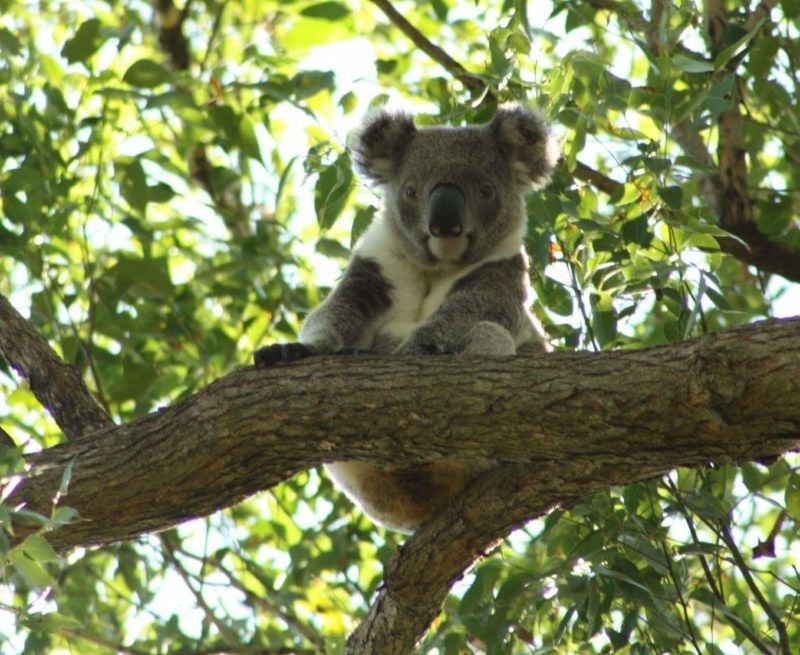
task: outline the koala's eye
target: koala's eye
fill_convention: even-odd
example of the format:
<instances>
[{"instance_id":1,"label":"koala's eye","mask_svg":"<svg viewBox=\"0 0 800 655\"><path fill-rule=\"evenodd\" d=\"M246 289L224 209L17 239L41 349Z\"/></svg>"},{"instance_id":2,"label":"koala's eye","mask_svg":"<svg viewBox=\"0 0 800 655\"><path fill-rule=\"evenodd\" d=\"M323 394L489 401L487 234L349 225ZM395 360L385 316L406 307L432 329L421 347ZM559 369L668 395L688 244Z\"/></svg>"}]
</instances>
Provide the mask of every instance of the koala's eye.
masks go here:
<instances>
[{"instance_id":1,"label":"koala's eye","mask_svg":"<svg viewBox=\"0 0 800 655\"><path fill-rule=\"evenodd\" d=\"M403 191L406 198L413 200L417 198L417 190L410 184L405 186Z\"/></svg>"},{"instance_id":2,"label":"koala's eye","mask_svg":"<svg viewBox=\"0 0 800 655\"><path fill-rule=\"evenodd\" d=\"M483 199L491 199L495 193L495 189L492 185L487 183L480 187L480 193Z\"/></svg>"}]
</instances>

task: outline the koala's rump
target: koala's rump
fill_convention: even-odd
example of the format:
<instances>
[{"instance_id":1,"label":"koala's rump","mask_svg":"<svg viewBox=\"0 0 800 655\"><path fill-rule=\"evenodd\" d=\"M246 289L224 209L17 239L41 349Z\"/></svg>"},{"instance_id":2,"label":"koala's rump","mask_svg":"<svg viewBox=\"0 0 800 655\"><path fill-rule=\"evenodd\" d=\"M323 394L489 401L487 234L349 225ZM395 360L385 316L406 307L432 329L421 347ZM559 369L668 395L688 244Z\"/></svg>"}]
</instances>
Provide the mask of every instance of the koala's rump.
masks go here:
<instances>
[{"instance_id":1,"label":"koala's rump","mask_svg":"<svg viewBox=\"0 0 800 655\"><path fill-rule=\"evenodd\" d=\"M367 463L354 461L340 462L325 465L328 473L350 498L358 503L370 517L388 528L408 534L459 496L469 482L479 473L489 467L488 463L470 464L453 460L445 461L410 467L380 467Z\"/></svg>"}]
</instances>

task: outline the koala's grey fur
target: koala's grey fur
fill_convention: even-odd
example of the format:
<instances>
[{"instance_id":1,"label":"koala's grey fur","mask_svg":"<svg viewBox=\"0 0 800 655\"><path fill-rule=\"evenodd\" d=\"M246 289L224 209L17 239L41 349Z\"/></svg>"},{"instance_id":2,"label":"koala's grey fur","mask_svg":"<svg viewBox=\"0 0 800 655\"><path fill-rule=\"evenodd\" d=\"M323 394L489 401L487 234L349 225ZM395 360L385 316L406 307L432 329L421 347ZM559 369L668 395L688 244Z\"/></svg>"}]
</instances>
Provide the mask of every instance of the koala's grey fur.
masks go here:
<instances>
[{"instance_id":1,"label":"koala's grey fur","mask_svg":"<svg viewBox=\"0 0 800 655\"><path fill-rule=\"evenodd\" d=\"M383 209L361 239L341 280L325 301L304 320L299 343L269 346L256 352L256 364L262 367L310 355L355 350L406 355L453 353L487 356L513 355L524 344L547 347L528 310L529 282L523 239L526 226L525 193L547 183L558 153L543 118L523 108L500 109L489 124L474 127L417 129L409 115L380 111L368 116L354 140L352 151L356 169L383 191ZM411 467L381 467L357 461L326 465L333 479L374 519L392 529L410 532L450 501L489 463L452 460Z\"/></svg>"}]
</instances>

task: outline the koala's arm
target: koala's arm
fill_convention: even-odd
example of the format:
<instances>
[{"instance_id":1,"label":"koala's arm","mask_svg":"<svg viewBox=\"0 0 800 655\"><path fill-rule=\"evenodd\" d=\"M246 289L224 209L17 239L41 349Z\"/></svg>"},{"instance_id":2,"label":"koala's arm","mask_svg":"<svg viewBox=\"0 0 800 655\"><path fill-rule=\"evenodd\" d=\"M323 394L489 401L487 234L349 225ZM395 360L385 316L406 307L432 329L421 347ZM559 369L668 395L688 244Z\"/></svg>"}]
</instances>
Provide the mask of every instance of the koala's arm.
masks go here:
<instances>
[{"instance_id":1,"label":"koala's arm","mask_svg":"<svg viewBox=\"0 0 800 655\"><path fill-rule=\"evenodd\" d=\"M447 353L467 352L494 354L515 354L514 336L522 333L529 337L541 338L535 331L525 307L527 301L526 264L522 254L507 259L489 262L472 271L455 282L440 306L422 325L415 329L397 351L402 354L424 354ZM472 349L467 342L472 337L497 342L480 344Z\"/></svg>"},{"instance_id":2,"label":"koala's arm","mask_svg":"<svg viewBox=\"0 0 800 655\"><path fill-rule=\"evenodd\" d=\"M352 259L340 281L322 304L308 315L303 324L297 343L275 344L261 348L255 354L254 358L256 366L269 366L276 363L290 361L317 354L332 354L355 346L370 322L390 307L392 285L383 275L377 262L373 259L356 255Z\"/></svg>"}]
</instances>

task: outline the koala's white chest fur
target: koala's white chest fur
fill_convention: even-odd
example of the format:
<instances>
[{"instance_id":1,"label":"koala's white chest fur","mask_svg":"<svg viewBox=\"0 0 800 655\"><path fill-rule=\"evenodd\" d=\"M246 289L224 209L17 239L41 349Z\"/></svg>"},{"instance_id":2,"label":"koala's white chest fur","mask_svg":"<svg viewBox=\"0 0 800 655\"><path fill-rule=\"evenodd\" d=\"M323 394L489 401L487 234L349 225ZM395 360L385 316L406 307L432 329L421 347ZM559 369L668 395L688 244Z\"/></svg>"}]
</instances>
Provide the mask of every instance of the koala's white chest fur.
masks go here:
<instances>
[{"instance_id":1,"label":"koala's white chest fur","mask_svg":"<svg viewBox=\"0 0 800 655\"><path fill-rule=\"evenodd\" d=\"M511 234L488 256L470 265L436 271L426 270L416 264L401 252L386 222L379 216L364 235L356 251L356 255L372 258L380 263L381 273L391 285L392 304L388 311L376 321L362 337L359 348L370 350L379 336L397 345L405 339L431 316L442 303L455 282L488 261L510 257L518 253L521 247L521 234Z\"/></svg>"}]
</instances>

